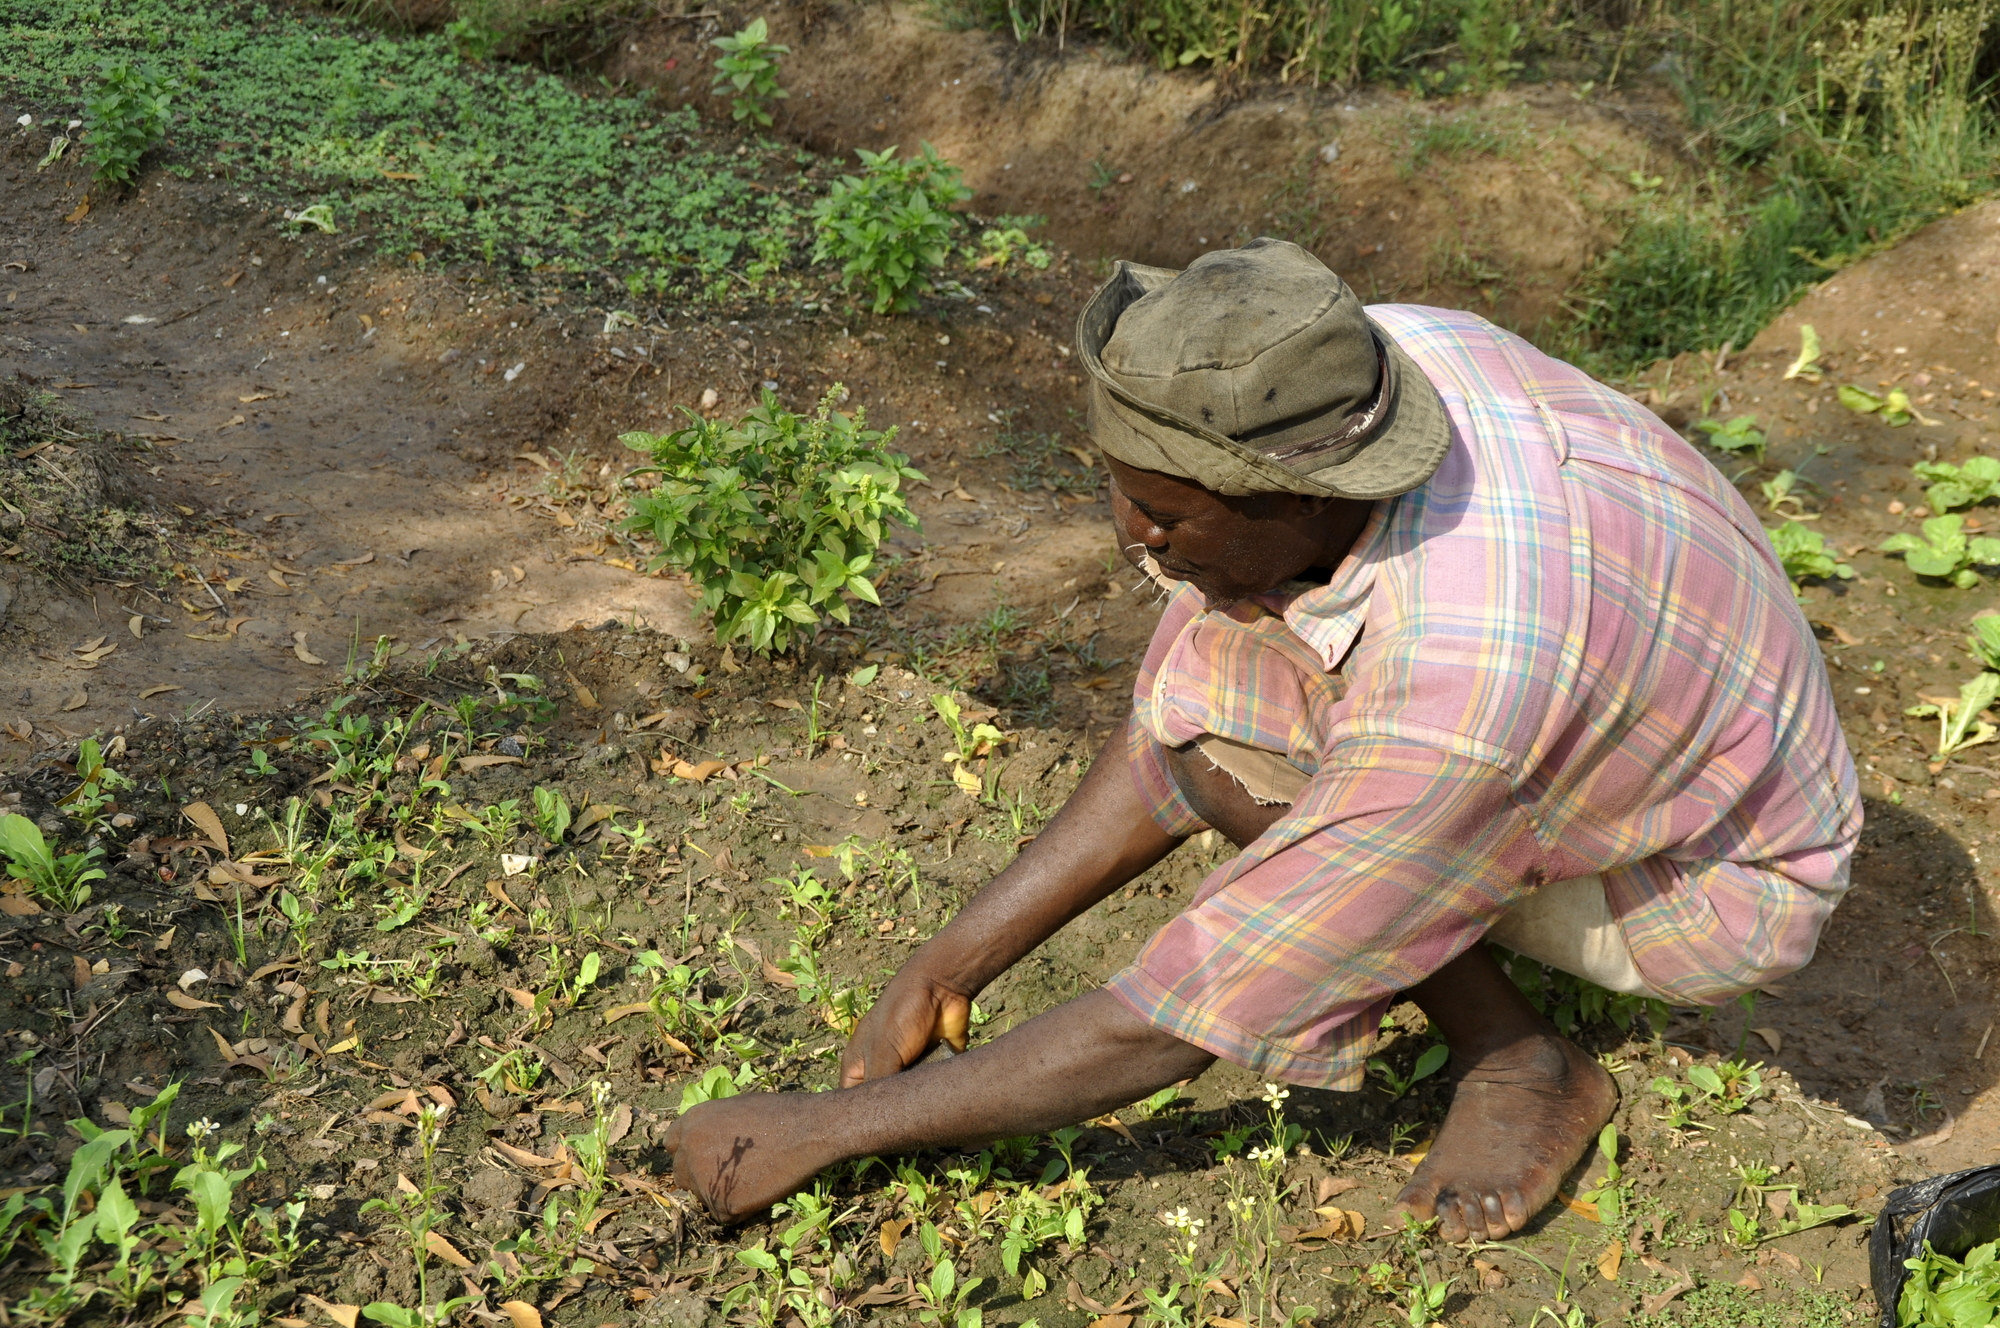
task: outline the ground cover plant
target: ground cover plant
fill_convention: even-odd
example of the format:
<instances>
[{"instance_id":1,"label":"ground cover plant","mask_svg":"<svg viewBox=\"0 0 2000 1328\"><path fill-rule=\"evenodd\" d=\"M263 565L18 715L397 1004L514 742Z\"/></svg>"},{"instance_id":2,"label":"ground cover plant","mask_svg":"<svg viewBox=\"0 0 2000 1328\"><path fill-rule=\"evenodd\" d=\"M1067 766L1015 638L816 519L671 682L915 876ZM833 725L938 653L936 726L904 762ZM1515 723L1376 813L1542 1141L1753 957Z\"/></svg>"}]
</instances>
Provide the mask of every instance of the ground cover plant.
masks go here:
<instances>
[{"instance_id":1,"label":"ground cover plant","mask_svg":"<svg viewBox=\"0 0 2000 1328\"><path fill-rule=\"evenodd\" d=\"M745 156L703 130L695 112L666 110L644 96L586 95L552 74L468 55L450 34L385 31L320 13L249 5L207 5L178 0L125 0L107 7L75 0L37 0L12 7L0 24L0 94L62 114L81 110L91 127L86 143L111 178L123 179L161 125L165 94L141 70L172 70L179 82L168 167L184 174L214 172L299 214L317 208L320 225L404 259L479 261L592 286L608 277L637 294L742 297L774 278L804 239L799 223L806 191L790 152L759 143ZM109 55L116 80L98 70Z\"/></svg>"}]
</instances>

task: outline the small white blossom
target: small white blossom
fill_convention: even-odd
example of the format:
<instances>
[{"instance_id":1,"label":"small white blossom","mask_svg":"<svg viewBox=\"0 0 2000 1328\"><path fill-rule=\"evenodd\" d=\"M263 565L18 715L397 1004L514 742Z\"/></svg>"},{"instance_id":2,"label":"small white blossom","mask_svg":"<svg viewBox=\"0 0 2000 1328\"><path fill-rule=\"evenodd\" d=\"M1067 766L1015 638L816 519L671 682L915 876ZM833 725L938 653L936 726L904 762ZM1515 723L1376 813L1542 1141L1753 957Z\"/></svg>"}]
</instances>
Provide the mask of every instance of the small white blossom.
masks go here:
<instances>
[{"instance_id":1,"label":"small white blossom","mask_svg":"<svg viewBox=\"0 0 2000 1328\"><path fill-rule=\"evenodd\" d=\"M1289 1090L1277 1083L1267 1082L1264 1086L1263 1101L1269 1105L1276 1106L1290 1097Z\"/></svg>"},{"instance_id":2,"label":"small white blossom","mask_svg":"<svg viewBox=\"0 0 2000 1328\"><path fill-rule=\"evenodd\" d=\"M186 1128L186 1134L191 1140L199 1141L217 1132L221 1128L218 1124L210 1119L204 1118L189 1124Z\"/></svg>"},{"instance_id":3,"label":"small white blossom","mask_svg":"<svg viewBox=\"0 0 2000 1328\"><path fill-rule=\"evenodd\" d=\"M1198 1234L1203 1228L1205 1224L1203 1219L1190 1215L1187 1208L1183 1206L1170 1213L1162 1212L1159 1219L1166 1225L1175 1229Z\"/></svg>"},{"instance_id":4,"label":"small white blossom","mask_svg":"<svg viewBox=\"0 0 2000 1328\"><path fill-rule=\"evenodd\" d=\"M1284 1159L1285 1153L1281 1148L1273 1145L1252 1149L1249 1155L1252 1161L1264 1166L1275 1166Z\"/></svg>"}]
</instances>

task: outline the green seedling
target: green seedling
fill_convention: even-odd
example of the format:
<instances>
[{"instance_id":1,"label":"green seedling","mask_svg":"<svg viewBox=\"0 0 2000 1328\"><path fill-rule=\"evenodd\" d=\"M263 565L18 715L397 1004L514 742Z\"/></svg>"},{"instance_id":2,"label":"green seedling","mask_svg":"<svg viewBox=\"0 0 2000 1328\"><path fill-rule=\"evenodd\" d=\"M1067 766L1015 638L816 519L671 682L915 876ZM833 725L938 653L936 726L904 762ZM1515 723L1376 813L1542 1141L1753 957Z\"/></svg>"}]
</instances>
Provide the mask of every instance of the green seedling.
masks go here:
<instances>
[{"instance_id":1,"label":"green seedling","mask_svg":"<svg viewBox=\"0 0 2000 1328\"><path fill-rule=\"evenodd\" d=\"M85 144L98 181L105 184L130 185L145 152L165 137L170 115L171 87L146 65L136 65L126 58L113 58L100 64L98 79L85 105Z\"/></svg>"},{"instance_id":2,"label":"green seedling","mask_svg":"<svg viewBox=\"0 0 2000 1328\"><path fill-rule=\"evenodd\" d=\"M0 817L0 852L7 860L9 877L26 882L38 899L57 912L74 913L91 898L91 882L105 879L106 873L94 864L103 854L97 846L76 854L58 855L50 849L40 829L25 816L11 813Z\"/></svg>"},{"instance_id":3,"label":"green seedling","mask_svg":"<svg viewBox=\"0 0 2000 1328\"><path fill-rule=\"evenodd\" d=\"M1807 579L1852 579L1856 574L1850 565L1840 561L1828 550L1823 534L1793 520L1766 532L1787 576L1797 587Z\"/></svg>"},{"instance_id":4,"label":"green seedling","mask_svg":"<svg viewBox=\"0 0 2000 1328\"><path fill-rule=\"evenodd\" d=\"M923 143L917 156L900 160L894 145L877 153L857 148L862 173L841 177L812 211L816 237L813 261L841 263L843 285L859 284L872 290L872 309L877 315L912 309L928 286L928 274L944 264L962 221L950 208L973 195L961 182L959 169L939 158L931 144Z\"/></svg>"},{"instance_id":5,"label":"green seedling","mask_svg":"<svg viewBox=\"0 0 2000 1328\"><path fill-rule=\"evenodd\" d=\"M458 1310L479 1300L473 1296L452 1297L434 1304L429 1296L429 1261L434 1257L433 1234L444 1211L438 1199L450 1188L436 1181L435 1155L442 1130L442 1117L436 1105L426 1103L417 1119L419 1155L421 1159L420 1182L406 1189L400 1187L385 1198L372 1199L362 1205L361 1211L386 1213L388 1224L404 1232L416 1272L417 1305L413 1310L385 1302L373 1303L362 1308L363 1316L392 1328L429 1328L450 1322Z\"/></svg>"},{"instance_id":6,"label":"green seedling","mask_svg":"<svg viewBox=\"0 0 2000 1328\"><path fill-rule=\"evenodd\" d=\"M545 1068L538 1055L531 1057L527 1051L516 1049L503 1052L474 1076L489 1086L517 1096L523 1096L533 1092L539 1083Z\"/></svg>"},{"instance_id":7,"label":"green seedling","mask_svg":"<svg viewBox=\"0 0 2000 1328\"><path fill-rule=\"evenodd\" d=\"M734 1075L725 1067L713 1066L684 1087L678 1110L683 1113L702 1103L732 1097L754 1082L757 1076L754 1067L747 1062L742 1064Z\"/></svg>"},{"instance_id":8,"label":"green seedling","mask_svg":"<svg viewBox=\"0 0 2000 1328\"><path fill-rule=\"evenodd\" d=\"M1761 1063L1750 1066L1739 1060L1728 1060L1712 1066L1698 1064L1689 1067L1687 1077L1690 1084L1702 1094L1707 1104L1726 1115L1739 1113L1762 1093Z\"/></svg>"},{"instance_id":9,"label":"green seedling","mask_svg":"<svg viewBox=\"0 0 2000 1328\"><path fill-rule=\"evenodd\" d=\"M688 413L689 427L663 434L623 434L625 446L649 454L651 462L628 477L652 484L630 492L631 515L620 528L644 533L661 549L647 564L649 572L666 566L687 573L703 593L702 608L713 615L718 643L741 641L757 652L783 651L807 636L824 615L851 621L849 599L879 605L879 595L867 574L888 523L918 527L900 486L925 477L887 447L895 433L868 430L862 413L846 416L831 409L844 390L835 387L811 417L790 413L767 391L760 407L733 424Z\"/></svg>"},{"instance_id":10,"label":"green seedling","mask_svg":"<svg viewBox=\"0 0 2000 1328\"><path fill-rule=\"evenodd\" d=\"M1614 1124L1608 1122L1600 1132L1596 1143L1599 1151L1606 1161L1606 1172L1602 1181L1595 1187L1578 1195L1582 1202L1596 1204L1599 1222L1608 1226L1617 1224L1629 1198L1629 1186L1624 1184L1622 1170L1617 1160L1619 1148L1619 1136Z\"/></svg>"},{"instance_id":11,"label":"green seedling","mask_svg":"<svg viewBox=\"0 0 2000 1328\"><path fill-rule=\"evenodd\" d=\"M1894 534L1879 546L1880 553L1904 553L1906 565L1916 574L1944 579L1959 589L1971 589L1981 584L1982 577L1975 567L2000 565L2000 539L1988 537L1968 537L1964 532L1964 516L1955 513L1931 517L1923 521L1921 537L1905 532Z\"/></svg>"},{"instance_id":12,"label":"green seedling","mask_svg":"<svg viewBox=\"0 0 2000 1328\"><path fill-rule=\"evenodd\" d=\"M789 47L769 41L767 20L760 16L733 35L714 39L710 44L724 52L713 62L716 73L711 92L732 91L732 114L735 121L753 120L758 126L769 127L774 121L768 105L775 100L788 99L789 93L777 83L778 58L789 53Z\"/></svg>"},{"instance_id":13,"label":"green seedling","mask_svg":"<svg viewBox=\"0 0 2000 1328\"><path fill-rule=\"evenodd\" d=\"M977 269L1004 268L1018 262L1038 270L1046 270L1054 257L1046 247L1030 239L1026 231L1044 226L1048 218L1039 216L1002 216L981 232L977 252L968 252L967 258Z\"/></svg>"},{"instance_id":14,"label":"green seedling","mask_svg":"<svg viewBox=\"0 0 2000 1328\"><path fill-rule=\"evenodd\" d=\"M1386 1060L1372 1057L1368 1062L1368 1069L1383 1080L1383 1090L1398 1099L1406 1095L1414 1085L1438 1072L1446 1063L1449 1057L1449 1049L1444 1043L1438 1043L1425 1050L1418 1058L1410 1074L1406 1077L1400 1076Z\"/></svg>"},{"instance_id":15,"label":"green seedling","mask_svg":"<svg viewBox=\"0 0 2000 1328\"><path fill-rule=\"evenodd\" d=\"M1766 432L1758 428L1755 415L1738 415L1726 421L1711 418L1698 421L1694 427L1708 435L1710 445L1720 451L1733 455L1748 452L1757 465L1762 464L1768 441Z\"/></svg>"},{"instance_id":16,"label":"green seedling","mask_svg":"<svg viewBox=\"0 0 2000 1328\"><path fill-rule=\"evenodd\" d=\"M1941 515L1958 508L1972 507L2000 494L2000 459L1982 455L1972 457L1961 465L1945 462L1926 461L1914 464L1912 469L1917 479L1929 485L1926 491L1926 502L1932 512Z\"/></svg>"},{"instance_id":17,"label":"green seedling","mask_svg":"<svg viewBox=\"0 0 2000 1328\"><path fill-rule=\"evenodd\" d=\"M533 791L534 817L537 830L551 843L560 843L568 831L573 821L572 810L564 795L558 790L538 785Z\"/></svg>"},{"instance_id":18,"label":"green seedling","mask_svg":"<svg viewBox=\"0 0 2000 1328\"><path fill-rule=\"evenodd\" d=\"M1939 722L1939 734L1935 760L1942 761L1957 753L2000 737L2000 727L1986 721L1982 715L2000 695L2000 673L1983 671L1974 678L1961 685L1959 698L1922 703L1906 708L1904 714L1914 717L1936 717Z\"/></svg>"},{"instance_id":19,"label":"green seedling","mask_svg":"<svg viewBox=\"0 0 2000 1328\"><path fill-rule=\"evenodd\" d=\"M1795 522L1820 519L1818 514L1807 513L1804 509L1804 501L1796 491L1800 483L1800 477L1792 469L1783 469L1771 480L1760 482L1759 489L1766 503L1767 511Z\"/></svg>"},{"instance_id":20,"label":"green seedling","mask_svg":"<svg viewBox=\"0 0 2000 1328\"><path fill-rule=\"evenodd\" d=\"M1813 325L1805 324L1800 327L1801 347L1799 353L1783 374L1785 380L1799 379L1815 384L1821 381L1823 373L1818 361L1822 352L1820 339Z\"/></svg>"},{"instance_id":21,"label":"green seedling","mask_svg":"<svg viewBox=\"0 0 2000 1328\"><path fill-rule=\"evenodd\" d=\"M1837 392L1842 405L1853 411L1863 414L1874 414L1890 427L1903 427L1914 421L1929 423L1916 413L1905 390L1900 387L1894 388L1885 396L1878 396L1854 385L1842 385Z\"/></svg>"},{"instance_id":22,"label":"green seedling","mask_svg":"<svg viewBox=\"0 0 2000 1328\"><path fill-rule=\"evenodd\" d=\"M1989 614L1988 616L1975 618L1972 623L1973 632L1968 639L1972 659L1986 669L2000 671L2000 614Z\"/></svg>"},{"instance_id":23,"label":"green seedling","mask_svg":"<svg viewBox=\"0 0 2000 1328\"><path fill-rule=\"evenodd\" d=\"M964 762L984 756L1007 741L1006 735L991 724L980 722L968 726L963 720L961 708L949 694L937 694L930 697L933 708L952 734L956 751L945 759Z\"/></svg>"},{"instance_id":24,"label":"green seedling","mask_svg":"<svg viewBox=\"0 0 2000 1328\"><path fill-rule=\"evenodd\" d=\"M939 1258L926 1281L917 1282L917 1291L923 1305L917 1316L919 1323L947 1328L981 1328L983 1315L981 1309L965 1304L971 1295L985 1280L977 1277L960 1280L954 1264L950 1258Z\"/></svg>"},{"instance_id":25,"label":"green seedling","mask_svg":"<svg viewBox=\"0 0 2000 1328\"><path fill-rule=\"evenodd\" d=\"M250 752L250 762L247 773L250 778L260 780L267 778L276 773L276 767L270 758L266 749L262 747L251 747Z\"/></svg>"},{"instance_id":26,"label":"green seedling","mask_svg":"<svg viewBox=\"0 0 2000 1328\"><path fill-rule=\"evenodd\" d=\"M70 816L99 831L109 830L109 814L117 809L115 792L132 787L132 781L106 765L100 746L94 739L86 738L80 742L74 770L81 782L77 788L59 802Z\"/></svg>"}]
</instances>

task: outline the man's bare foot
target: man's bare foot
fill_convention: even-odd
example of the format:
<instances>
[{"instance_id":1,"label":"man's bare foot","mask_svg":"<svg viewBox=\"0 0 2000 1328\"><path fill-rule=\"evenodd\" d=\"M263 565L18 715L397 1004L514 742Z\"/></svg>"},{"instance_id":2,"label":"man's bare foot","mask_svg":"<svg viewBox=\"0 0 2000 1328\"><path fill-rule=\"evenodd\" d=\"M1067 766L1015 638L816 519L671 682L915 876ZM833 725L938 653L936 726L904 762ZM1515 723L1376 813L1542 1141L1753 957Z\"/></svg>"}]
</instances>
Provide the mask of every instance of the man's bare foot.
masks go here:
<instances>
[{"instance_id":1,"label":"man's bare foot","mask_svg":"<svg viewBox=\"0 0 2000 1328\"><path fill-rule=\"evenodd\" d=\"M676 1181L699 1197L710 1214L723 1223L736 1223L753 1216L804 1187L818 1171L838 1158L822 1146L811 1126L813 1095L759 1093L699 1104L671 1124L662 1142L672 1157Z\"/></svg>"},{"instance_id":2,"label":"man's bare foot","mask_svg":"<svg viewBox=\"0 0 2000 1328\"><path fill-rule=\"evenodd\" d=\"M1618 1097L1614 1081L1586 1052L1553 1033L1539 1035L1482 1059L1463 1074L1444 1124L1428 1154L1397 1198L1397 1207L1421 1219L1439 1218L1439 1234L1447 1241L1503 1238L1520 1229L1553 1198L1564 1175L1582 1156L1613 1111Z\"/></svg>"}]
</instances>

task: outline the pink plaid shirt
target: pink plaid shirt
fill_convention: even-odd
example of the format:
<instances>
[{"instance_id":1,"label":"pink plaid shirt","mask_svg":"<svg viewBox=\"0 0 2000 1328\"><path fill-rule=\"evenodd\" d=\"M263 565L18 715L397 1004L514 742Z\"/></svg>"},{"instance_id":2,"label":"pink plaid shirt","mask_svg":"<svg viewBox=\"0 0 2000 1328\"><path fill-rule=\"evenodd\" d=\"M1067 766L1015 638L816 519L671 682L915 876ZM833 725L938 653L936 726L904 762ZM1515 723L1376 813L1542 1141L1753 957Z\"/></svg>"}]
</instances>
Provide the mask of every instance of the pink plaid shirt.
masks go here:
<instances>
[{"instance_id":1,"label":"pink plaid shirt","mask_svg":"<svg viewBox=\"0 0 2000 1328\"><path fill-rule=\"evenodd\" d=\"M1641 974L1674 1001L1714 1004L1804 965L1842 892L1861 819L1858 789L1817 645L1762 529L1738 493L1682 439L1630 400L1470 313L1388 305L1370 311L1441 391L1456 436L1431 482L1377 508L1328 586L1268 601L1289 629L1278 652L1241 651L1256 632L1207 630L1200 594L1181 586L1157 630L1137 685L1134 771L1159 823L1178 834L1202 828L1174 785L1152 733L1173 746L1210 732L1283 753L1314 776L1285 818L1206 880L1189 908L1156 935L1110 989L1154 1025L1264 1075L1331 1088L1355 1088L1387 1001L1461 953L1537 884L1599 873ZM1216 651L1236 651L1225 684Z\"/></svg>"}]
</instances>

